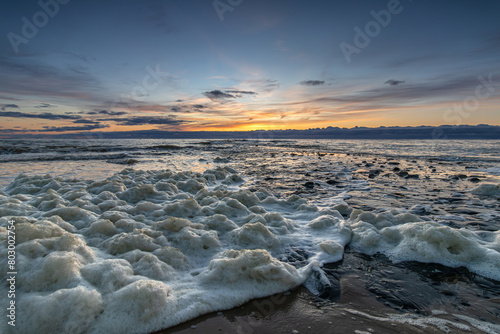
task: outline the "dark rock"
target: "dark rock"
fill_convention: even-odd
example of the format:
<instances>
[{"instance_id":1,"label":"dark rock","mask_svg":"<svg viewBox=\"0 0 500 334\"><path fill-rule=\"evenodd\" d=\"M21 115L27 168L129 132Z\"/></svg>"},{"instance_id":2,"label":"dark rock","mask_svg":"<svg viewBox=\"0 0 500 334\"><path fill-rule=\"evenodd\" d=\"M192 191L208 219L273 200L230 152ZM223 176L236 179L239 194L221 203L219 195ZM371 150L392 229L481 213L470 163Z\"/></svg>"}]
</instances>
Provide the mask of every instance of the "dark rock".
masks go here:
<instances>
[{"instance_id":1,"label":"dark rock","mask_svg":"<svg viewBox=\"0 0 500 334\"><path fill-rule=\"evenodd\" d=\"M382 171L381 169L373 169L375 170L370 170L369 173L368 177L372 179L379 175Z\"/></svg>"},{"instance_id":2,"label":"dark rock","mask_svg":"<svg viewBox=\"0 0 500 334\"><path fill-rule=\"evenodd\" d=\"M309 181L307 182L303 185L307 188L314 188L315 184L314 182Z\"/></svg>"},{"instance_id":3,"label":"dark rock","mask_svg":"<svg viewBox=\"0 0 500 334\"><path fill-rule=\"evenodd\" d=\"M404 171L399 171L397 174L398 176L403 177L407 177L409 175L408 172Z\"/></svg>"}]
</instances>

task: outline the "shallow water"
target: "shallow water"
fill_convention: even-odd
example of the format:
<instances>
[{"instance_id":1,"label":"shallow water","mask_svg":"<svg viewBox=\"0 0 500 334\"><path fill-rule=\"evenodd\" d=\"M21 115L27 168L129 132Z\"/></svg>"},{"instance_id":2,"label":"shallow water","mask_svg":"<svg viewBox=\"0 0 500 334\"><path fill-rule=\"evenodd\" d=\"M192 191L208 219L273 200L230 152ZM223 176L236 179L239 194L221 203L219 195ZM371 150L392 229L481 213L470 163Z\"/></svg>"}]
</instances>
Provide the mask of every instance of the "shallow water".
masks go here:
<instances>
[{"instance_id":1,"label":"shallow water","mask_svg":"<svg viewBox=\"0 0 500 334\"><path fill-rule=\"evenodd\" d=\"M81 141L64 142L52 141L1 142L0 181L7 186L0 196L2 247L6 247L6 221L12 217L17 223L19 330L29 333L33 330L68 332L77 328L82 332L122 331L144 333L175 325L205 313L233 308L248 301L303 286L308 287L307 300L324 312L333 312L338 320L342 314L355 314L376 327L389 322L417 330L423 326L438 331L498 332L498 282L500 278L499 141L347 141L309 140L279 141L268 140L174 141L145 140L137 141L97 140L88 144ZM363 305L361 295L366 294L383 307L383 314ZM354 278L360 284L350 298L345 292ZM58 322L49 317L52 312L63 312ZM6 248L2 248L2 261L6 262ZM468 315L467 320L453 314Z\"/></svg>"}]
</instances>

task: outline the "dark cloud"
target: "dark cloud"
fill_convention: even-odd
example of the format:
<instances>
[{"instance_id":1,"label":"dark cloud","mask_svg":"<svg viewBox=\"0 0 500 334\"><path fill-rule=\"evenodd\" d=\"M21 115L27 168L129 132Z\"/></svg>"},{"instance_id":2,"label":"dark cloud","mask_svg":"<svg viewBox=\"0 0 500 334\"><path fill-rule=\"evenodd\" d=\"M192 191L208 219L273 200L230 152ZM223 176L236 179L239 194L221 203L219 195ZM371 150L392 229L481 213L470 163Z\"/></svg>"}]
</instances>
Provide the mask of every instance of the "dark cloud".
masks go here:
<instances>
[{"instance_id":1,"label":"dark cloud","mask_svg":"<svg viewBox=\"0 0 500 334\"><path fill-rule=\"evenodd\" d=\"M223 92L230 94L236 94L241 96L242 95L256 95L257 93L253 91L249 91L233 90L226 90Z\"/></svg>"},{"instance_id":2,"label":"dark cloud","mask_svg":"<svg viewBox=\"0 0 500 334\"><path fill-rule=\"evenodd\" d=\"M57 106L52 104L46 103L42 103L34 107L37 108L56 108Z\"/></svg>"},{"instance_id":3,"label":"dark cloud","mask_svg":"<svg viewBox=\"0 0 500 334\"><path fill-rule=\"evenodd\" d=\"M99 124L99 122L94 121L86 119L80 119L73 121L73 123L78 124Z\"/></svg>"},{"instance_id":4,"label":"dark cloud","mask_svg":"<svg viewBox=\"0 0 500 334\"><path fill-rule=\"evenodd\" d=\"M0 110L4 111L9 108L13 109L15 108L19 108L19 106L15 104L3 104L0 109Z\"/></svg>"},{"instance_id":5,"label":"dark cloud","mask_svg":"<svg viewBox=\"0 0 500 334\"><path fill-rule=\"evenodd\" d=\"M325 81L321 80L308 80L304 81L301 81L300 84L306 86L317 86L324 85Z\"/></svg>"},{"instance_id":6,"label":"dark cloud","mask_svg":"<svg viewBox=\"0 0 500 334\"><path fill-rule=\"evenodd\" d=\"M33 130L35 132L59 132L80 131L87 131L97 129L109 128L109 125L101 124L91 124L93 125L78 126L74 126L54 127L45 126L44 129L40 130Z\"/></svg>"},{"instance_id":7,"label":"dark cloud","mask_svg":"<svg viewBox=\"0 0 500 334\"><path fill-rule=\"evenodd\" d=\"M111 121L116 122L120 125L132 126L141 125L179 125L183 124L188 123L188 121L176 119L175 116L160 117L150 116L137 116L139 117L123 118L118 118L98 119L98 121Z\"/></svg>"},{"instance_id":8,"label":"dark cloud","mask_svg":"<svg viewBox=\"0 0 500 334\"><path fill-rule=\"evenodd\" d=\"M196 104L192 106L193 108L198 109L202 109L206 108L206 106L198 104Z\"/></svg>"},{"instance_id":9,"label":"dark cloud","mask_svg":"<svg viewBox=\"0 0 500 334\"><path fill-rule=\"evenodd\" d=\"M235 98L235 96L231 94L226 93L219 90L212 90L214 91L204 92L203 95L204 95L213 101L219 101L224 100L230 98Z\"/></svg>"},{"instance_id":10,"label":"dark cloud","mask_svg":"<svg viewBox=\"0 0 500 334\"><path fill-rule=\"evenodd\" d=\"M88 115L102 115L119 116L129 114L126 112L119 112L104 110L100 110L98 111L87 112Z\"/></svg>"},{"instance_id":11,"label":"dark cloud","mask_svg":"<svg viewBox=\"0 0 500 334\"><path fill-rule=\"evenodd\" d=\"M223 91L219 90L215 90L207 92L205 92L202 94L209 98L213 101L221 101L226 99L235 98L240 98L245 96L243 95L256 95L257 93L253 91L246 91L235 89L228 89L230 90L225 90Z\"/></svg>"},{"instance_id":12,"label":"dark cloud","mask_svg":"<svg viewBox=\"0 0 500 334\"><path fill-rule=\"evenodd\" d=\"M391 80L387 80L384 84L388 84L392 86L396 86L401 84L405 82L405 81L390 79Z\"/></svg>"},{"instance_id":13,"label":"dark cloud","mask_svg":"<svg viewBox=\"0 0 500 334\"><path fill-rule=\"evenodd\" d=\"M0 117L19 118L36 118L41 119L58 120L65 119L74 120L81 119L82 117L78 115L64 115L49 113L36 114L32 114L20 112L0 112Z\"/></svg>"}]
</instances>

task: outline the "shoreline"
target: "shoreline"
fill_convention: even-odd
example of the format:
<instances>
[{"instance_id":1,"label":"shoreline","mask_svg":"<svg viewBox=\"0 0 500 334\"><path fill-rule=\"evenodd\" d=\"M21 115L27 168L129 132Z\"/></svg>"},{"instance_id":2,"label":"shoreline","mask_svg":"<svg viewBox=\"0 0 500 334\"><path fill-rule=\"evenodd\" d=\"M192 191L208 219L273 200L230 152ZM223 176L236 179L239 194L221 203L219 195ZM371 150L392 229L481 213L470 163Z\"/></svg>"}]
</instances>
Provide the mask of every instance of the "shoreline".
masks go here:
<instances>
[{"instance_id":1,"label":"shoreline","mask_svg":"<svg viewBox=\"0 0 500 334\"><path fill-rule=\"evenodd\" d=\"M480 300L475 300L468 295L482 291L488 291L493 298L496 294L494 288L498 282L474 275L463 268L448 268L435 264L407 263L393 264L384 257L372 257L347 251L344 261L324 266L329 278L332 282L338 277L337 285L332 284L332 291L327 298L320 298L313 295L302 285L290 291L250 301L238 307L220 312L209 313L170 328L151 333L156 334L223 333L263 334L294 333L416 333L495 333L495 319L493 315L487 322L477 321L480 311ZM386 290L381 288L389 276L393 280L391 287ZM362 277L359 271L360 266L367 270ZM416 283L427 279L433 283ZM462 300L462 305L456 307L457 300ZM463 315L467 315L472 318L458 318ZM397 292L394 286L401 286ZM455 294L449 293L455 287Z\"/></svg>"},{"instance_id":2,"label":"shoreline","mask_svg":"<svg viewBox=\"0 0 500 334\"><path fill-rule=\"evenodd\" d=\"M295 333L383 333L391 334L408 333L446 333L433 325L424 321L437 323L448 320L463 326L467 326L471 329L463 330L447 323L447 327L454 333L486 333L471 326L466 322L449 315L449 319L434 317L422 317L422 325L418 326L389 320L377 321L365 315L383 318L390 314L396 314L395 310L377 302L376 298L365 291L360 291L356 287L355 277L351 276L341 280L343 292L340 301L331 305L322 307L315 303L315 298L302 286L292 291L288 295L280 294L247 302L243 305L229 310L207 314L170 328L158 331L150 334L224 333L239 333L246 334L257 333L262 334ZM265 316L261 315L262 305L273 306L272 312ZM277 299L286 299L285 303L279 306L272 302ZM403 315L410 316L410 313L399 313ZM361 310L361 313L348 312Z\"/></svg>"}]
</instances>

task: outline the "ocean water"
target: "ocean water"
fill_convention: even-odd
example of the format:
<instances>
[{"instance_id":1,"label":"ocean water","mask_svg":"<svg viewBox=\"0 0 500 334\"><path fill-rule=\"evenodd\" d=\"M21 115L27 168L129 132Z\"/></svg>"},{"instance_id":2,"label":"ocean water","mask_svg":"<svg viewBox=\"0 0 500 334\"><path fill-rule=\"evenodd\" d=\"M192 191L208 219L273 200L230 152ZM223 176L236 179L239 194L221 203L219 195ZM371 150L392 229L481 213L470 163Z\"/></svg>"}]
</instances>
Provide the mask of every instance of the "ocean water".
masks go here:
<instances>
[{"instance_id":1,"label":"ocean water","mask_svg":"<svg viewBox=\"0 0 500 334\"><path fill-rule=\"evenodd\" d=\"M362 283L360 288L378 298L385 311L357 308L341 310L364 318L366 323L388 322L445 332L500 333L500 205L500 141L252 140L33 140L0 142L0 268L7 268L9 220L14 220L16 243L16 330L3 321L0 328L6 333L149 333L176 325L206 313L230 309L252 300L304 286L324 307L334 311L342 292L339 280L349 277ZM0 296L1 305L9 305L6 292ZM2 284L9 287L2 274Z\"/></svg>"}]
</instances>

